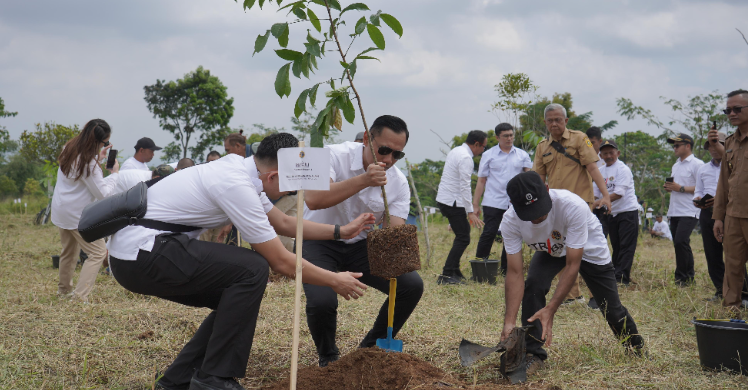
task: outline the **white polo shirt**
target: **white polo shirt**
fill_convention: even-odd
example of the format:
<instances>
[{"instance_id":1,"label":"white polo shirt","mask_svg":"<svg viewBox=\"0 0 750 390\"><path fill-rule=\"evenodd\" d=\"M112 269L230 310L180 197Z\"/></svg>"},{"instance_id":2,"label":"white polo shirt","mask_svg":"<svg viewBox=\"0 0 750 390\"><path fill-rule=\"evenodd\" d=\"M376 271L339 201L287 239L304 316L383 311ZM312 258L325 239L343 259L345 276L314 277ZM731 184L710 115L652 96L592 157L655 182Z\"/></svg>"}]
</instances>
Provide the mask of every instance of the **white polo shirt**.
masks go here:
<instances>
[{"instance_id":1,"label":"white polo shirt","mask_svg":"<svg viewBox=\"0 0 750 390\"><path fill-rule=\"evenodd\" d=\"M148 210L144 218L204 228L217 228L233 223L242 234L242 239L252 244L265 242L275 238L276 234L266 215L274 207L262 191L262 184L253 181L245 168L242 157L231 154L209 164L203 164L173 173L148 189ZM107 246L111 255L122 260L136 260L139 250L152 251L155 236L166 232L138 226L128 226L113 235ZM185 233L191 238L197 238L202 230Z\"/></svg>"},{"instance_id":2,"label":"white polo shirt","mask_svg":"<svg viewBox=\"0 0 750 390\"><path fill-rule=\"evenodd\" d=\"M503 152L498 144L483 153L479 166L478 177L483 177L487 178L485 189L483 196L482 206L494 207L498 209L507 210L510 205L510 201L506 191L508 181L520 173L522 173L524 168L531 168L533 165L528 152L513 146L509 153Z\"/></svg>"},{"instance_id":3,"label":"white polo shirt","mask_svg":"<svg viewBox=\"0 0 750 390\"><path fill-rule=\"evenodd\" d=\"M152 175L152 171L146 171L138 169L131 169L120 172L115 191L115 193L123 192L128 190L140 182L146 181L151 179Z\"/></svg>"},{"instance_id":4,"label":"white polo shirt","mask_svg":"<svg viewBox=\"0 0 750 390\"><path fill-rule=\"evenodd\" d=\"M552 201L552 207L545 221L537 225L519 219L512 205L504 215L501 225L501 230L507 254L515 254L521 252L524 241L532 250L546 252L555 257L565 257L567 247L575 249L584 248L583 261L598 265L603 265L612 262L607 241L604 236L600 222L590 210L589 205L577 195L567 190L550 189L549 193Z\"/></svg>"},{"instance_id":5,"label":"white polo shirt","mask_svg":"<svg viewBox=\"0 0 750 390\"><path fill-rule=\"evenodd\" d=\"M669 226L666 220L662 219L662 222L659 222L655 221L654 224L653 229L654 231L664 233L663 237L667 238L671 241L673 240Z\"/></svg>"},{"instance_id":6,"label":"white polo shirt","mask_svg":"<svg viewBox=\"0 0 750 390\"><path fill-rule=\"evenodd\" d=\"M134 157L130 157L124 162L120 168L120 170L128 170L132 169L147 170L151 171L150 170L146 164L146 163L138 161Z\"/></svg>"},{"instance_id":7,"label":"white polo shirt","mask_svg":"<svg viewBox=\"0 0 750 390\"><path fill-rule=\"evenodd\" d=\"M363 213L373 213L377 224L381 223L384 212L384 204L380 187L368 187L340 203L334 206L320 210L310 210L305 204L304 219L320 223L346 225ZM353 142L345 142L341 144L324 146L330 150L330 158L331 164L330 175L332 182L340 182L365 173L362 159L364 148L364 144ZM400 170L393 166L386 171L387 182L385 188L388 199L389 211L391 215L406 220L409 214L410 192L409 186L406 178ZM356 237L344 241L347 245L367 238L367 231L363 231Z\"/></svg>"},{"instance_id":8,"label":"white polo shirt","mask_svg":"<svg viewBox=\"0 0 750 390\"><path fill-rule=\"evenodd\" d=\"M57 180L52 200L51 221L57 227L68 230L77 230L79 221L83 210L88 204L114 194L119 174L115 172L104 179L102 170L94 157L88 167L90 173L87 177L85 172L78 180L74 179L77 171L75 163L71 168L68 176L64 175L62 170L58 167Z\"/></svg>"},{"instance_id":9,"label":"white polo shirt","mask_svg":"<svg viewBox=\"0 0 750 390\"><path fill-rule=\"evenodd\" d=\"M463 207L467 214L473 212L472 196L471 191L471 177L474 170L473 153L468 144L465 143L453 149L447 155L442 175L437 192L436 201L449 206L454 206L455 201L455 207Z\"/></svg>"},{"instance_id":10,"label":"white polo shirt","mask_svg":"<svg viewBox=\"0 0 750 390\"><path fill-rule=\"evenodd\" d=\"M714 166L714 160L709 162L704 164L698 171L695 191L693 198L697 197L701 198L707 194L715 197L720 172L721 162Z\"/></svg>"},{"instance_id":11,"label":"white polo shirt","mask_svg":"<svg viewBox=\"0 0 750 390\"><path fill-rule=\"evenodd\" d=\"M621 196L621 198L612 202L612 207L611 214L615 216L623 212L634 211L638 210L639 206L634 188L634 182L632 172L628 166L618 159L612 166L603 166L599 168L601 174L605 181L609 194L616 194ZM594 195L597 199L603 196L596 185L594 187Z\"/></svg>"},{"instance_id":12,"label":"white polo shirt","mask_svg":"<svg viewBox=\"0 0 750 390\"><path fill-rule=\"evenodd\" d=\"M257 167L253 156L252 156L245 158L243 162L249 175L251 176L251 178L259 179L259 177Z\"/></svg>"},{"instance_id":13,"label":"white polo shirt","mask_svg":"<svg viewBox=\"0 0 750 390\"><path fill-rule=\"evenodd\" d=\"M686 158L678 161L673 165L671 173L675 183L687 187L696 185L698 174L698 170L705 164L692 154ZM697 218L700 211L693 203L694 194L686 193L681 193L678 191L672 191L670 194L670 202L667 217L692 217Z\"/></svg>"}]
</instances>

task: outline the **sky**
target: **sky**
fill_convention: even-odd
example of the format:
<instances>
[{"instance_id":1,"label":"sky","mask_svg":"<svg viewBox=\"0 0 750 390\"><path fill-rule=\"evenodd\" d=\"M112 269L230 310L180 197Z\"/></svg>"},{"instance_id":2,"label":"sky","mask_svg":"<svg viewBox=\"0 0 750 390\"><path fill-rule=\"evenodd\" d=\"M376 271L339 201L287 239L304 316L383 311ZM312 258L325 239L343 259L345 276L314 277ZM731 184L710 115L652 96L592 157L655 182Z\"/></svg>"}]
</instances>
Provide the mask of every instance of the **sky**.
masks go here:
<instances>
[{"instance_id":1,"label":"sky","mask_svg":"<svg viewBox=\"0 0 750 390\"><path fill-rule=\"evenodd\" d=\"M489 109L499 99L493 87L506 73L526 73L539 88L538 93L549 98L555 93L571 92L575 113L593 112L594 125L616 120L620 123L603 137L640 129L656 135L659 131L640 120L628 121L617 113L616 98L627 97L666 121L672 113L660 96L686 101L690 96L748 88L748 47L735 27L748 35L748 2L740 1L571 0L564 2L481 0L452 0L366 1L374 12L379 9L398 18L405 29L401 39L385 26L386 51L372 53L379 61L359 61L355 80L368 122L386 113L404 118L412 135L404 151L411 162L443 159L446 146L440 142L474 129L490 130L506 117ZM320 69L309 79L292 79L292 98L279 99L272 86L278 69L285 63L272 50L280 47L271 39L263 52L252 56L254 40L274 23L292 19L272 5L243 12L242 5L230 0L133 0L128 2L39 0L4 2L0 9L0 94L8 111L18 111L17 117L0 119L14 139L40 121L82 125L92 118L103 118L113 127L112 144L125 156L132 155L136 140L147 135L162 147L173 140L146 108L143 87L159 80L177 80L201 65L220 78L234 102L235 112L229 126L251 128L253 124L290 129L296 95L315 83L341 74L341 67L334 51L319 61ZM310 23L292 24L289 48L304 51L301 42ZM354 124L345 123L338 140L352 140L363 127L358 113ZM345 13L344 33L352 33L357 18L373 13ZM352 52L373 46L365 34L353 43Z\"/></svg>"}]
</instances>

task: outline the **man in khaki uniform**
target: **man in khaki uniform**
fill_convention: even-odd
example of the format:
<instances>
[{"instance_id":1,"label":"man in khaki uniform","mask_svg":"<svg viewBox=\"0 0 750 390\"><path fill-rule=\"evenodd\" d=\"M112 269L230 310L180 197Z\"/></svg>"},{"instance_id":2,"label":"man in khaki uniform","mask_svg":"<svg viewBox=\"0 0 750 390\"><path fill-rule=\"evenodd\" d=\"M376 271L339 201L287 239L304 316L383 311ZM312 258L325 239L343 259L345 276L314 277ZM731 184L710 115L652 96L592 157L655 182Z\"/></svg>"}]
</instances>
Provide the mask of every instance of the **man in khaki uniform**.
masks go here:
<instances>
[{"instance_id":1,"label":"man in khaki uniform","mask_svg":"<svg viewBox=\"0 0 750 390\"><path fill-rule=\"evenodd\" d=\"M594 198L592 180L597 186L603 195L602 200L602 206L606 206L607 210L611 210L611 200L603 178L598 168L597 162L599 158L591 142L584 132L566 129L568 120L566 110L561 104L553 103L545 107L544 116L545 124L550 136L538 143L536 150L533 170L541 176L542 180L547 182L549 189L565 189L578 195L593 209ZM565 304L579 300L584 303L579 286L579 277L566 298Z\"/></svg>"},{"instance_id":2,"label":"man in khaki uniform","mask_svg":"<svg viewBox=\"0 0 750 390\"><path fill-rule=\"evenodd\" d=\"M721 165L712 218L715 220L713 232L718 242L724 242L725 260L725 272L723 284L723 305L739 308L741 304L747 305L747 301L742 299L742 292L746 271L746 266L748 258L748 227L747 210L748 174L747 163L748 159L747 142L748 120L748 90L738 90L728 93L727 107L724 111L732 125L737 127L737 131L725 139L725 152ZM710 130L708 137L709 142L718 142L718 132L715 128Z\"/></svg>"}]
</instances>

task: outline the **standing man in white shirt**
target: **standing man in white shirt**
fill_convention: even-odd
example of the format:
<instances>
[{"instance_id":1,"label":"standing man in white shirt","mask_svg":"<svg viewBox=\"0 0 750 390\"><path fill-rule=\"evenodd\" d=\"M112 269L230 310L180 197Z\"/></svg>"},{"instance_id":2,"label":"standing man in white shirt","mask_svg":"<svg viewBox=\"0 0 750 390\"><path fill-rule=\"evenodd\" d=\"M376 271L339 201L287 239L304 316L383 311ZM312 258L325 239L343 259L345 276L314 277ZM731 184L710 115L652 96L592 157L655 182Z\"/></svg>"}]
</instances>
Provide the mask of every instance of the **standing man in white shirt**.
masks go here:
<instances>
[{"instance_id":1,"label":"standing man in white shirt","mask_svg":"<svg viewBox=\"0 0 750 390\"><path fill-rule=\"evenodd\" d=\"M325 146L330 152L331 169L330 174L331 183L329 191L306 191L304 217L311 221L330 224L347 224L361 213L373 213L378 224L382 222L384 226L404 225L409 213L410 193L409 185L403 173L392 165L405 156L403 150L409 138L409 133L405 122L400 118L389 115L379 116L372 124L370 131L364 134L364 143L349 142ZM359 281L388 295L389 281L371 274L368 261L366 231L352 238L336 237L334 241L315 241L306 238L303 244L303 256L313 264L328 270L346 270L362 273ZM317 349L320 367L324 367L339 358L339 350L336 344L337 312L338 300L331 288L305 284L307 322ZM423 292L423 281L415 270L398 277L393 326L394 337L405 323L419 302ZM388 299L385 299L371 329L358 346L365 348L375 346L377 338L385 338L388 325ZM383 221L384 207L381 188L384 184L387 197L391 221ZM370 150L370 141L376 152L377 161Z\"/></svg>"},{"instance_id":2,"label":"standing man in white shirt","mask_svg":"<svg viewBox=\"0 0 750 390\"><path fill-rule=\"evenodd\" d=\"M639 356L644 345L644 341L627 309L621 304L607 242L603 235L600 224L584 200L567 190L549 190L535 172L525 172L516 176L508 182L507 190L512 206L506 213L501 224L501 228L508 255L508 270L505 287L506 307L502 339L506 339L516 325L518 309L522 302L522 325L535 324L526 334L526 374L531 374L543 366L547 356L542 344L551 345L553 320L556 312L575 282L579 272L585 281L614 334L629 351ZM524 242L536 252L531 260L526 281L523 280L523 269L522 246ZM546 296L550 289L552 281L559 273L559 280L552 299L545 306Z\"/></svg>"},{"instance_id":3,"label":"standing man in white shirt","mask_svg":"<svg viewBox=\"0 0 750 390\"><path fill-rule=\"evenodd\" d=\"M484 213L484 227L477 246L476 257L485 259L489 257L493 243L496 237L504 214L511 204L506 191L508 181L520 173L530 170L533 165L527 152L523 150L513 146L514 136L514 127L508 123L501 123L495 127L495 133L499 143L483 153L479 166L477 184L474 196L473 205L474 213L478 216ZM505 274L507 267L507 255L504 247L501 256L501 273ZM482 208L479 207L479 200L483 195Z\"/></svg>"},{"instance_id":4,"label":"standing man in white shirt","mask_svg":"<svg viewBox=\"0 0 750 390\"><path fill-rule=\"evenodd\" d=\"M158 385L166 389L243 389L234 379L244 377L253 340L260 305L268 279L269 266L279 273L294 279L296 259L278 240L277 234L296 235L296 219L285 215L271 204L263 189L273 196L278 195L278 168L277 151L282 143L271 139L258 149L257 167L263 170L261 181L252 179L240 156L232 154L208 164L204 164L172 174L148 189L148 210L144 218L161 223L179 224L199 228L187 233L173 233L173 226L129 226L115 233L108 244L113 275L121 285L132 292L159 297L189 306L211 308L211 312L160 379ZM362 274L346 272L337 273L322 269L304 260L303 282L327 287L346 298L359 298L367 287L356 279ZM305 238L320 240L331 240L338 234L346 238L357 237L373 220L372 215L362 215L346 226L325 225L304 221ZM226 225L231 220L254 250L196 240L202 228L213 228ZM282 138L280 133L268 137Z\"/></svg>"},{"instance_id":5,"label":"standing man in white shirt","mask_svg":"<svg viewBox=\"0 0 750 390\"><path fill-rule=\"evenodd\" d=\"M601 155L601 147L602 143L601 128L593 126L586 131L586 135L589 139L595 151L599 157L599 159L596 163L597 167L600 168L607 165ZM601 207L599 208L594 208L593 212L597 217L601 223L605 239L609 234L609 230L608 223L610 216L607 209ZM595 195L601 194L596 185L593 186ZM606 176L605 181L606 183Z\"/></svg>"},{"instance_id":6,"label":"standing man in white shirt","mask_svg":"<svg viewBox=\"0 0 750 390\"><path fill-rule=\"evenodd\" d=\"M437 193L436 200L441 213L447 218L455 236L452 247L448 254L442 273L437 280L438 284L464 284L465 278L460 269L460 260L465 250L470 243L470 226L479 227L485 225L474 211L471 190L471 177L474 170L474 163L473 158L483 153L487 144L487 134L479 130L473 130L468 133L465 143L451 150L447 155Z\"/></svg>"},{"instance_id":7,"label":"standing man in white shirt","mask_svg":"<svg viewBox=\"0 0 750 390\"><path fill-rule=\"evenodd\" d=\"M665 238L672 242L672 237L669 225L666 221L663 221L663 216L658 213L655 217L655 221L653 227L650 231L651 237Z\"/></svg>"},{"instance_id":8,"label":"standing man in white shirt","mask_svg":"<svg viewBox=\"0 0 750 390\"><path fill-rule=\"evenodd\" d=\"M160 147L156 146L152 139L143 136L135 145L135 155L127 159L122 165L121 170L135 169L150 170L146 164L152 160L154 156L154 152L163 149Z\"/></svg>"},{"instance_id":9,"label":"standing man in white shirt","mask_svg":"<svg viewBox=\"0 0 750 390\"><path fill-rule=\"evenodd\" d=\"M674 152L678 159L672 168L671 177L664 183L664 188L671 193L669 208L667 215L670 219L670 227L676 257L675 284L680 287L684 287L694 282L694 259L690 243L690 236L698 221L698 215L699 209L695 207L692 201L699 169L705 164L691 153L695 142L691 136L682 133L668 139L667 142L673 145Z\"/></svg>"},{"instance_id":10,"label":"standing man in white shirt","mask_svg":"<svg viewBox=\"0 0 750 390\"><path fill-rule=\"evenodd\" d=\"M714 222L712 218L714 199L718 182L722 160L725 150L724 145L726 137L726 133L718 133L717 143L706 141L703 147L710 152L712 160L701 167L698 171L693 201L696 207L701 208L699 219L702 238L709 276L715 288L715 294L707 301L721 301L723 297L723 282L725 271L725 266L723 256L723 244L715 239L713 232ZM704 203L699 203L705 195L712 197Z\"/></svg>"},{"instance_id":11,"label":"standing man in white shirt","mask_svg":"<svg viewBox=\"0 0 750 390\"><path fill-rule=\"evenodd\" d=\"M618 282L628 286L631 281L630 276L638 238L638 227L639 223L638 210L639 205L635 193L633 176L629 167L619 160L620 153L615 142L611 140L606 140L601 144L600 155L607 164L599 169L605 181L612 203L612 208L607 222L612 248L612 259L615 270L615 277ZM601 206L601 200L597 200L594 204L595 209ZM601 196L600 192L595 188L595 194Z\"/></svg>"}]
</instances>

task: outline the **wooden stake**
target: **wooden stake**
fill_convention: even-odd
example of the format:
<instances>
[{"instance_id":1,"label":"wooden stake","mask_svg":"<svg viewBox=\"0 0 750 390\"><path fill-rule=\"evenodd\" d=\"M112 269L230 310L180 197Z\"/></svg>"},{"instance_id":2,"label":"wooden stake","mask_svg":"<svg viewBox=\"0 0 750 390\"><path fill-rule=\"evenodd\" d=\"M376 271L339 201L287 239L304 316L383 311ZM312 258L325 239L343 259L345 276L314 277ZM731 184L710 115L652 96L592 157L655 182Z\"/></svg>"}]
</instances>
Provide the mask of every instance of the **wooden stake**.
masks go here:
<instances>
[{"instance_id":1,"label":"wooden stake","mask_svg":"<svg viewBox=\"0 0 750 390\"><path fill-rule=\"evenodd\" d=\"M299 343L300 321L302 281L302 261L303 224L304 204L304 190L297 191L297 228L295 241L296 251L295 291L294 321L293 326L293 342L290 381L290 390L296 390L297 386L298 355ZM299 141L299 147L305 147L304 141Z\"/></svg>"},{"instance_id":2,"label":"wooden stake","mask_svg":"<svg viewBox=\"0 0 750 390\"><path fill-rule=\"evenodd\" d=\"M426 251L426 267L429 267L431 254L429 238L428 229L424 215L424 211L422 208L421 204L414 181L413 177L411 173L410 164L408 163L408 159L405 159L408 174L408 178L413 192L416 200L423 232L425 237Z\"/></svg>"}]
</instances>

